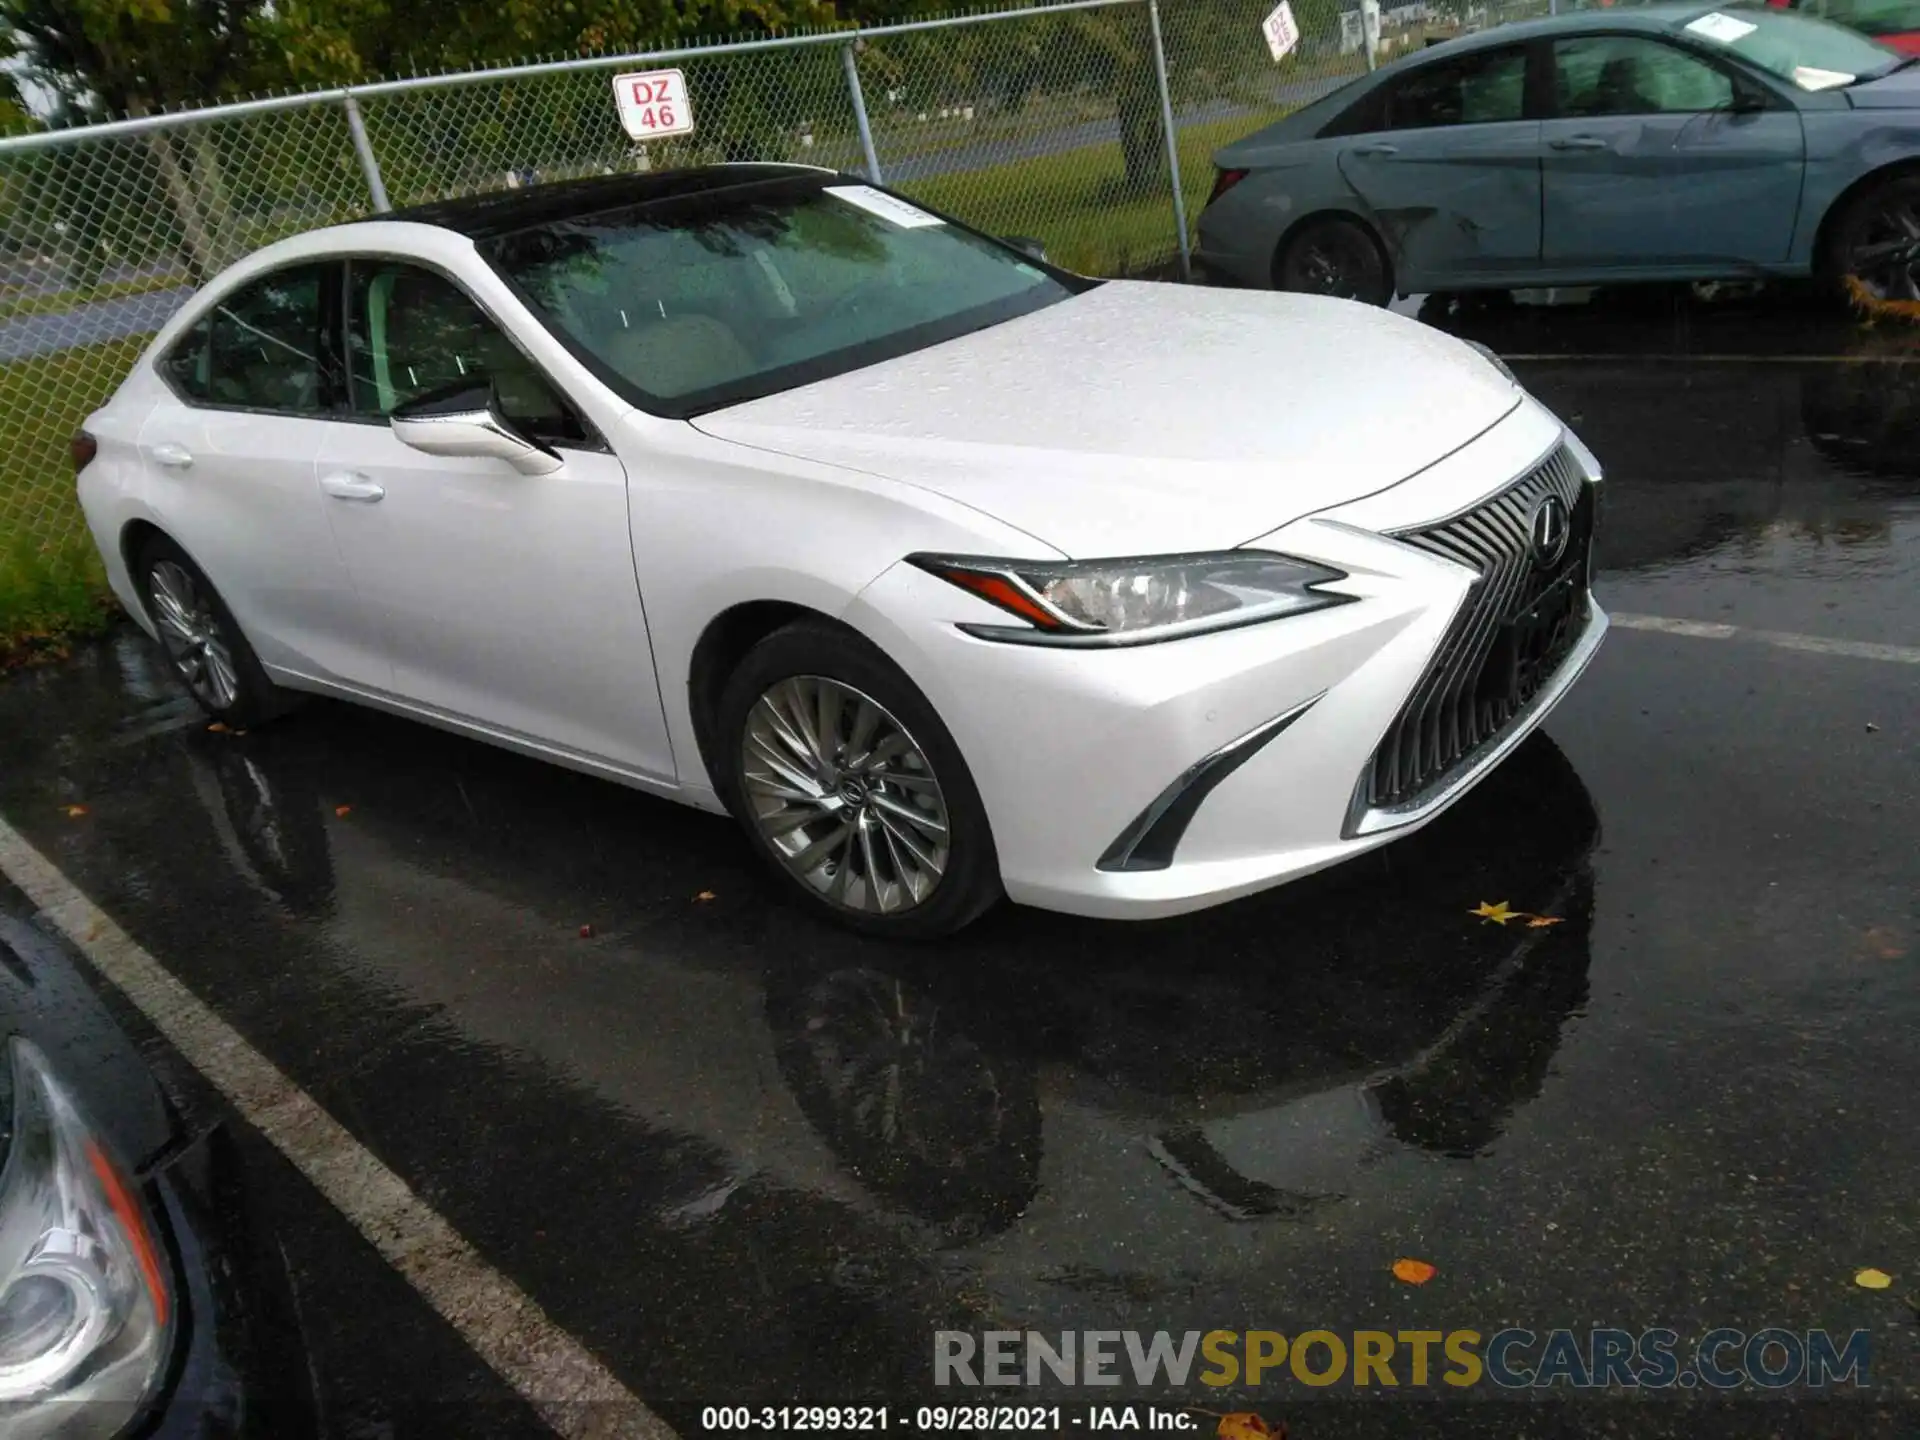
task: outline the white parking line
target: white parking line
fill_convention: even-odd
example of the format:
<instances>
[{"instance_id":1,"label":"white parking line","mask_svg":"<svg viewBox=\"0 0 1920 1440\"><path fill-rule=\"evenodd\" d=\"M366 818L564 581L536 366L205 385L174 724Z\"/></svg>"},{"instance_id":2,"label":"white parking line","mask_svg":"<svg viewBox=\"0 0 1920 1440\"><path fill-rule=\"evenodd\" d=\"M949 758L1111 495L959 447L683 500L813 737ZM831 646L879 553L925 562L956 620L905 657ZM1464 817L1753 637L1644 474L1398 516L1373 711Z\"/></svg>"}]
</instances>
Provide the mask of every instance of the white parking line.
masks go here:
<instances>
[{"instance_id":1,"label":"white parking line","mask_svg":"<svg viewBox=\"0 0 1920 1440\"><path fill-rule=\"evenodd\" d=\"M674 1432L518 1286L487 1263L457 1231L321 1107L128 936L12 827L0 819L0 869L51 919L109 981L332 1203L492 1369L528 1402L557 1433L572 1440L675 1440Z\"/></svg>"},{"instance_id":2,"label":"white parking line","mask_svg":"<svg viewBox=\"0 0 1920 1440\"><path fill-rule=\"evenodd\" d=\"M1901 664L1920 665L1920 648L1874 642L1854 641L1787 632L1752 629L1734 625L1638 614L1609 612L1614 627L1707 639L1736 639L1799 651Z\"/></svg>"}]
</instances>

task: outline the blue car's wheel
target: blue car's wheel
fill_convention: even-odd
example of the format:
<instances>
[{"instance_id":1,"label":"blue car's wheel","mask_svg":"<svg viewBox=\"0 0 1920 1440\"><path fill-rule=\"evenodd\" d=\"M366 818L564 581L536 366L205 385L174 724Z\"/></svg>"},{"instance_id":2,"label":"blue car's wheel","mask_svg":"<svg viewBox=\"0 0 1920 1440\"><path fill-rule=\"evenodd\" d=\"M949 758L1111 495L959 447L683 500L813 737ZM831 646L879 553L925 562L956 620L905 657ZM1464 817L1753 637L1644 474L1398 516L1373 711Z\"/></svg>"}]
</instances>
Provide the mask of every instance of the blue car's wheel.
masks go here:
<instances>
[{"instance_id":1,"label":"blue car's wheel","mask_svg":"<svg viewBox=\"0 0 1920 1440\"><path fill-rule=\"evenodd\" d=\"M1359 222L1339 217L1329 216L1309 221L1286 240L1275 265L1275 282L1278 289L1335 296L1374 305L1387 305L1393 290L1387 258L1374 236Z\"/></svg>"},{"instance_id":2,"label":"blue car's wheel","mask_svg":"<svg viewBox=\"0 0 1920 1440\"><path fill-rule=\"evenodd\" d=\"M1867 189L1850 201L1829 232L1821 269L1826 280L1836 290L1851 291L1856 299L1883 301L1920 301L1920 175L1903 175Z\"/></svg>"}]
</instances>

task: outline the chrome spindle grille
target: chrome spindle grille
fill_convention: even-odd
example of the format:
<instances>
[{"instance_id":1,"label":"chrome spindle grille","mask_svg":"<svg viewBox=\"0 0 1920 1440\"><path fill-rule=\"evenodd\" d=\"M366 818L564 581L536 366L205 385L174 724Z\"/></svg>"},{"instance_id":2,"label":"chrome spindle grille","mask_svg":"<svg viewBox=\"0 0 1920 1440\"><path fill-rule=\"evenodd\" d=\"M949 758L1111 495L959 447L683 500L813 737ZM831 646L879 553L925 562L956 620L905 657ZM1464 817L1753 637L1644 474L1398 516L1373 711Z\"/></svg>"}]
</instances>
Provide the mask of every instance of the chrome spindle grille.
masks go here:
<instances>
[{"instance_id":1,"label":"chrome spindle grille","mask_svg":"<svg viewBox=\"0 0 1920 1440\"><path fill-rule=\"evenodd\" d=\"M1394 536L1404 542L1471 567L1479 573L1458 616L1375 753L1365 784L1366 803L1374 809L1413 805L1526 708L1572 649L1588 618L1587 575L1593 528L1594 495L1571 452L1563 447L1513 485L1464 515ZM1568 506L1570 526L1565 552L1547 565L1536 561L1530 531L1534 511L1551 494ZM1574 592L1559 606L1562 585Z\"/></svg>"}]
</instances>

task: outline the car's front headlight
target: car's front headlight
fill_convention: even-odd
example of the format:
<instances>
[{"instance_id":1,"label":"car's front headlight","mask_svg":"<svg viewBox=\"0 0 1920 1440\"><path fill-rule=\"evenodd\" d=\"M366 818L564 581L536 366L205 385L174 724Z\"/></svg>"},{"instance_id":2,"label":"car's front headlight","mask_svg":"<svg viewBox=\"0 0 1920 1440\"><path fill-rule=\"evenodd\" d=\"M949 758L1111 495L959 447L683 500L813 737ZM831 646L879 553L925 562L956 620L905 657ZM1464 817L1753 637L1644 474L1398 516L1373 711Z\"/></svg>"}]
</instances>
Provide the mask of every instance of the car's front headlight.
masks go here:
<instances>
[{"instance_id":1,"label":"car's front headlight","mask_svg":"<svg viewBox=\"0 0 1920 1440\"><path fill-rule=\"evenodd\" d=\"M1347 602L1354 597L1324 591L1321 586L1346 578L1341 571L1283 555L1252 551L1115 560L1050 562L925 555L911 556L910 562L1028 622L1023 626L964 624L960 628L984 638L1036 644L1102 646L1147 643L1294 615Z\"/></svg>"},{"instance_id":2,"label":"car's front headlight","mask_svg":"<svg viewBox=\"0 0 1920 1440\"><path fill-rule=\"evenodd\" d=\"M0 1434L96 1440L126 1428L150 1393L166 1360L171 1304L166 1257L142 1199L35 1046L16 1037L11 1043L12 1135L0 1181Z\"/></svg>"}]
</instances>

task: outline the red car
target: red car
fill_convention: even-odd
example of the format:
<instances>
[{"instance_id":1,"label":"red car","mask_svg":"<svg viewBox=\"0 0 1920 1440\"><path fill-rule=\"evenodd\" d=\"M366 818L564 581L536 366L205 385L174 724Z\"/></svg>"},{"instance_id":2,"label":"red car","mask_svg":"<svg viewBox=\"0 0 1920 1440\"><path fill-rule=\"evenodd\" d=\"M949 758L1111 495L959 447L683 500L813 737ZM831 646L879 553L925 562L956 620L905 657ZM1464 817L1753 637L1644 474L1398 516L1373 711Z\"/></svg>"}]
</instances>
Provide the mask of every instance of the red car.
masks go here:
<instances>
[{"instance_id":1,"label":"red car","mask_svg":"<svg viewBox=\"0 0 1920 1440\"><path fill-rule=\"evenodd\" d=\"M1883 45L1905 54L1920 55L1920 0L1769 0L1777 8L1789 8L1833 21L1871 37Z\"/></svg>"}]
</instances>

